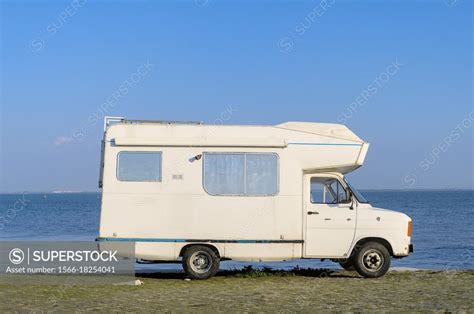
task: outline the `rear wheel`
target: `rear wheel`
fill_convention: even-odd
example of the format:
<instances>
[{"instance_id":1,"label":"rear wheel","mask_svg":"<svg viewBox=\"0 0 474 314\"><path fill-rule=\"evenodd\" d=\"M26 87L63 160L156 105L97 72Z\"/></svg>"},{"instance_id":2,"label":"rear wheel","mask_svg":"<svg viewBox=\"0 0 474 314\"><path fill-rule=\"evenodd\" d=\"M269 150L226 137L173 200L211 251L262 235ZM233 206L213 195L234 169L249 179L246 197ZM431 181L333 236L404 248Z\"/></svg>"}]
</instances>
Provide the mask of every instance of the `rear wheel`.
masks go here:
<instances>
[{"instance_id":1,"label":"rear wheel","mask_svg":"<svg viewBox=\"0 0 474 314\"><path fill-rule=\"evenodd\" d=\"M218 272L219 268L220 260L218 256L214 250L206 246L195 245L190 247L184 252L183 257L183 268L185 272L190 278L195 279L207 279L213 276Z\"/></svg>"},{"instance_id":2,"label":"rear wheel","mask_svg":"<svg viewBox=\"0 0 474 314\"><path fill-rule=\"evenodd\" d=\"M354 256L354 265L357 272L361 275L367 278L375 278L382 277L389 270L390 266L391 259L390 254L387 248L383 245L377 242L369 242L362 245L358 250Z\"/></svg>"}]
</instances>

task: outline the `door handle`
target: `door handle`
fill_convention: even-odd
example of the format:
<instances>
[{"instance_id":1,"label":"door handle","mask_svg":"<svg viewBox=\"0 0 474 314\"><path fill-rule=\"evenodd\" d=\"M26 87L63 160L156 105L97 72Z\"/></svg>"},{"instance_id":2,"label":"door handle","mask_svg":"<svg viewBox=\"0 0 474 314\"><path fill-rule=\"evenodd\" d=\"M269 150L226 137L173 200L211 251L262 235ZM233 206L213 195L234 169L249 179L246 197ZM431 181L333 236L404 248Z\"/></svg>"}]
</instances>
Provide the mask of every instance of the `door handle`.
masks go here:
<instances>
[{"instance_id":1,"label":"door handle","mask_svg":"<svg viewBox=\"0 0 474 314\"><path fill-rule=\"evenodd\" d=\"M347 218L347 221L351 221L352 219L351 218Z\"/></svg>"},{"instance_id":2,"label":"door handle","mask_svg":"<svg viewBox=\"0 0 474 314\"><path fill-rule=\"evenodd\" d=\"M326 218L323 220L328 221L333 220L330 218Z\"/></svg>"},{"instance_id":3,"label":"door handle","mask_svg":"<svg viewBox=\"0 0 474 314\"><path fill-rule=\"evenodd\" d=\"M319 212L315 211L310 211L306 214L311 215L319 215Z\"/></svg>"}]
</instances>

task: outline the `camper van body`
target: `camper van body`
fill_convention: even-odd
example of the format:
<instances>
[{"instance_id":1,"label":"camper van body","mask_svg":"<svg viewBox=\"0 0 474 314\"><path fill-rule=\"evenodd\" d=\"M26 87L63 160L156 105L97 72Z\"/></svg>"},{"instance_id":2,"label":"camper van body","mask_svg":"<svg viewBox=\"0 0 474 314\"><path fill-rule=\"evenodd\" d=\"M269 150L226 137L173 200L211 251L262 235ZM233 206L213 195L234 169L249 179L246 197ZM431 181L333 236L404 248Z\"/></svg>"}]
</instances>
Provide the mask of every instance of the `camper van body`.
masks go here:
<instances>
[{"instance_id":1,"label":"camper van body","mask_svg":"<svg viewBox=\"0 0 474 314\"><path fill-rule=\"evenodd\" d=\"M371 207L345 180L345 175L363 165L369 145L343 125L291 122L273 126L241 126L151 121L131 121L120 118L106 118L102 152L100 185L102 189L99 242L103 244L115 241L135 243L135 258L152 261L181 261L188 249L194 246L210 248L221 259L245 261L278 261L303 258L331 259L336 261L353 259L357 249L368 243L377 243L385 247L392 257L404 257L411 253L411 219L405 214ZM360 256L368 260L371 256Z\"/></svg>"}]
</instances>

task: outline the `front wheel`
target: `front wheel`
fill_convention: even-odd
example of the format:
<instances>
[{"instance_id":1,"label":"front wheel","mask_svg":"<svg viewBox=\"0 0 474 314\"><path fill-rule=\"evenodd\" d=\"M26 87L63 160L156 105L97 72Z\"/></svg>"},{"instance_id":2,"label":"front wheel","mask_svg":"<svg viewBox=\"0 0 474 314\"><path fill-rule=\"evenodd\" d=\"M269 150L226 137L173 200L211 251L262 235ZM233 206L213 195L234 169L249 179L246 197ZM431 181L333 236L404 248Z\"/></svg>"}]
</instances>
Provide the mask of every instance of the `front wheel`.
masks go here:
<instances>
[{"instance_id":1,"label":"front wheel","mask_svg":"<svg viewBox=\"0 0 474 314\"><path fill-rule=\"evenodd\" d=\"M383 245L377 242L369 242L364 244L359 248L354 257L354 265L357 272L361 275L367 278L376 278L381 277L386 274L390 267L391 257L389 252L387 248Z\"/></svg>"},{"instance_id":2,"label":"front wheel","mask_svg":"<svg viewBox=\"0 0 474 314\"><path fill-rule=\"evenodd\" d=\"M210 247L197 245L189 247L184 253L182 262L183 264L183 269L188 276L193 279L207 279L213 276L218 272L219 268L220 260L218 256Z\"/></svg>"}]
</instances>

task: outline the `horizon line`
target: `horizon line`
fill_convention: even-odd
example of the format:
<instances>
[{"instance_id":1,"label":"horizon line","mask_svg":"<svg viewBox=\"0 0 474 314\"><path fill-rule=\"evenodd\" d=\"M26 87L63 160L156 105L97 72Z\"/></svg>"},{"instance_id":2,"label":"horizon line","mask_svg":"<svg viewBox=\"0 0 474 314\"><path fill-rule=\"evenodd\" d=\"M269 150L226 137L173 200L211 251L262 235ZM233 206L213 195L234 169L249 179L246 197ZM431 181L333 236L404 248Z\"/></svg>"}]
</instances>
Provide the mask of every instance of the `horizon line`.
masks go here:
<instances>
[{"instance_id":1,"label":"horizon line","mask_svg":"<svg viewBox=\"0 0 474 314\"><path fill-rule=\"evenodd\" d=\"M474 188L359 188L356 190L363 191L375 191L373 192L380 191L401 191L405 192L416 191L474 191ZM99 190L93 191L74 191L66 190L64 191L16 191L12 192L4 191L0 191L0 194L90 194L94 193L95 194L99 194L103 192Z\"/></svg>"}]
</instances>

